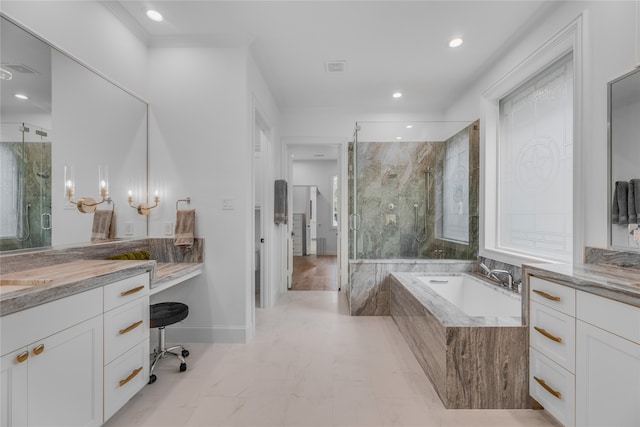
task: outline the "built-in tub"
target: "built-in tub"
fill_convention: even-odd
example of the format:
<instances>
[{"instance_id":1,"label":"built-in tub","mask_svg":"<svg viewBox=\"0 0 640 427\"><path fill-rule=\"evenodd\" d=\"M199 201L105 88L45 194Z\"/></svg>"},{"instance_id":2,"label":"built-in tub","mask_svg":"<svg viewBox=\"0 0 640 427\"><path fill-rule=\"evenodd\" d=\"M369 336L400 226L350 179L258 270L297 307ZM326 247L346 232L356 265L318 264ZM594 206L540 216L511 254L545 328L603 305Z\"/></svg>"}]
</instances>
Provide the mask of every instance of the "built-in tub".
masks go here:
<instances>
[{"instance_id":1,"label":"built-in tub","mask_svg":"<svg viewBox=\"0 0 640 427\"><path fill-rule=\"evenodd\" d=\"M519 295L469 274L392 273L390 280L390 309L391 315L412 351L447 408L497 409L502 408L530 408L528 390L528 330L522 321L522 307Z\"/></svg>"}]
</instances>

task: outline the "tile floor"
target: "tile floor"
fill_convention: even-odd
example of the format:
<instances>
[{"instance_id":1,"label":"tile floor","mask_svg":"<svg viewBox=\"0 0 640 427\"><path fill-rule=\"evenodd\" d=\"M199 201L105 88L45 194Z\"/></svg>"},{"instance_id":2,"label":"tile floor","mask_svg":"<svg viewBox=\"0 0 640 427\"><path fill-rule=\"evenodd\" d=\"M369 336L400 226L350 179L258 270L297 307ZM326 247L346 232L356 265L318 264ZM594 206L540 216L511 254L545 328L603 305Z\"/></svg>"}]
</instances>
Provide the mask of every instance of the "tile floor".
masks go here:
<instances>
[{"instance_id":1,"label":"tile floor","mask_svg":"<svg viewBox=\"0 0 640 427\"><path fill-rule=\"evenodd\" d=\"M145 387L107 423L108 427L131 426L450 426L496 427L501 426L558 426L544 411L520 410L446 410L390 317L352 317L347 315L347 303L344 293L319 291L285 293L275 308L257 311L257 336L248 344L191 344L187 371L179 374L177 362L169 359L163 360L157 369L158 381Z\"/></svg>"}]
</instances>

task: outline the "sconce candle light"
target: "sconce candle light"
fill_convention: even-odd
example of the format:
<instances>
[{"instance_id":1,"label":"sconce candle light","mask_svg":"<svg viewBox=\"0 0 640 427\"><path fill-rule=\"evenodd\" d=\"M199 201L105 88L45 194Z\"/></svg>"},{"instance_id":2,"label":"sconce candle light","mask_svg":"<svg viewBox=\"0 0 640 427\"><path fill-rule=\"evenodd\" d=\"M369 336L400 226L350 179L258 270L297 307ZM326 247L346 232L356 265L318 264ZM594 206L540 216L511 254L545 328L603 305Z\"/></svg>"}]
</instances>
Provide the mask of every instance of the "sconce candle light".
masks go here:
<instances>
[{"instance_id":1,"label":"sconce candle light","mask_svg":"<svg viewBox=\"0 0 640 427\"><path fill-rule=\"evenodd\" d=\"M98 175L99 191L101 200L97 202L93 198L87 197L80 197L77 201L72 199L75 194L75 187L74 170L73 166L65 166L64 169L65 197L70 203L75 204L78 210L82 213L93 213L98 205L110 200L108 193L108 169L106 165L98 167L99 171Z\"/></svg>"},{"instance_id":2,"label":"sconce candle light","mask_svg":"<svg viewBox=\"0 0 640 427\"><path fill-rule=\"evenodd\" d=\"M159 196L158 191L155 191L154 202L156 203L152 206L150 206L144 202L139 203L135 206L134 201L133 194L131 190L129 190L128 195L128 200L129 206L137 210L138 214L147 216L150 214L150 210L157 207L159 203Z\"/></svg>"}]
</instances>

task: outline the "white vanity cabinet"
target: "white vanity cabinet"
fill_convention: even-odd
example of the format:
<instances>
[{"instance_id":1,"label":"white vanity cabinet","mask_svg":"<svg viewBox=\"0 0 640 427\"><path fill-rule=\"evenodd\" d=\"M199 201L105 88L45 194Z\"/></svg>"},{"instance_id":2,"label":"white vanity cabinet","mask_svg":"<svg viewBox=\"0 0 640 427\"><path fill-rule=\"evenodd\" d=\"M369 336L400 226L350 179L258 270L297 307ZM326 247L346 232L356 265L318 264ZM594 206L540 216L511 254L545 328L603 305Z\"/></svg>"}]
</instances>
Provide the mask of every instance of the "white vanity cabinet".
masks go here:
<instances>
[{"instance_id":1,"label":"white vanity cabinet","mask_svg":"<svg viewBox=\"0 0 640 427\"><path fill-rule=\"evenodd\" d=\"M100 426L148 382L149 360L149 298L150 276L148 272L7 315L0 319L0 366L1 380L0 397L1 403L0 422L2 426Z\"/></svg>"},{"instance_id":2,"label":"white vanity cabinet","mask_svg":"<svg viewBox=\"0 0 640 427\"><path fill-rule=\"evenodd\" d=\"M102 372L103 356L102 289L95 289L5 316L1 319L2 385L2 426L30 425L34 426L67 425L98 426L102 424Z\"/></svg>"},{"instance_id":3,"label":"white vanity cabinet","mask_svg":"<svg viewBox=\"0 0 640 427\"><path fill-rule=\"evenodd\" d=\"M530 276L530 395L544 406L547 411L566 426L640 426L640 308L627 304L574 289L568 286Z\"/></svg>"}]
</instances>

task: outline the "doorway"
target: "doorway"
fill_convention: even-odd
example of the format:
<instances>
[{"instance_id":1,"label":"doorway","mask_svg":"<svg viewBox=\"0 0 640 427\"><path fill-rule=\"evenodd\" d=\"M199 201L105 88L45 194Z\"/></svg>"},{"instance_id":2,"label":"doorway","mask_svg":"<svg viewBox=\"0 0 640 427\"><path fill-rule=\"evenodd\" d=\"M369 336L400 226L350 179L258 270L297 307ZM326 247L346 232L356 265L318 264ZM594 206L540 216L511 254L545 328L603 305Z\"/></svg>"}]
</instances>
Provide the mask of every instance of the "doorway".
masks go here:
<instances>
[{"instance_id":1,"label":"doorway","mask_svg":"<svg viewBox=\"0 0 640 427\"><path fill-rule=\"evenodd\" d=\"M290 178L292 185L292 201L291 218L292 222L291 249L291 279L289 285L289 290L303 290L336 291L340 290L340 283L338 271L338 250L339 240L338 213L340 204L338 182L340 166L338 160L338 145L289 145L288 150L290 157Z\"/></svg>"}]
</instances>

